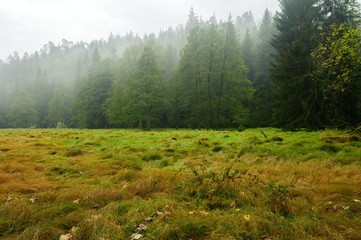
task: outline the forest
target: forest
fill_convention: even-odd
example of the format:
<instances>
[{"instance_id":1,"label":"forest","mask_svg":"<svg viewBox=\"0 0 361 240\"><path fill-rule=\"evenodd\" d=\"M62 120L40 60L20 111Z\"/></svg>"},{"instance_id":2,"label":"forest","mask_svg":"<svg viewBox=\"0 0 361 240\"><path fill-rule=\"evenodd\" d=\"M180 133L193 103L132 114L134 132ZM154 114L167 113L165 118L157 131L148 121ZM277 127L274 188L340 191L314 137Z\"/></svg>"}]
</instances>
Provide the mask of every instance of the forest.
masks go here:
<instances>
[{"instance_id":1,"label":"forest","mask_svg":"<svg viewBox=\"0 0 361 240\"><path fill-rule=\"evenodd\" d=\"M16 51L4 61L0 61L0 128L141 128L243 129L247 127L266 127L271 126L287 129L315 129L357 126L361 121L361 39L360 4L355 0L280 0L280 11L275 13L265 10L262 20L256 23L251 10L235 17L230 15L227 20L220 20L214 15L206 21L191 8L186 24L142 36L131 32L123 36L110 34L108 39L95 40L89 43L83 42L74 43L65 39L56 44L50 41L39 50L21 57Z\"/></svg>"}]
</instances>

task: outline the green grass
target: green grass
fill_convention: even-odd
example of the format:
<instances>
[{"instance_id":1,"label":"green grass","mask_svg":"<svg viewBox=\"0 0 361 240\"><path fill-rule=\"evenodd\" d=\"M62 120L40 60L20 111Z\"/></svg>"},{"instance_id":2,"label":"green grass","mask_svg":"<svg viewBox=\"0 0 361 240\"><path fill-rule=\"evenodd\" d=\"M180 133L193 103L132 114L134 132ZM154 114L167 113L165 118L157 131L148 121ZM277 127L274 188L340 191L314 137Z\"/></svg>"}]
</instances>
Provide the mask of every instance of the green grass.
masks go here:
<instances>
[{"instance_id":1,"label":"green grass","mask_svg":"<svg viewBox=\"0 0 361 240\"><path fill-rule=\"evenodd\" d=\"M133 233L142 233L142 239L267 239L361 239L361 142L359 136L351 136L341 131L299 132L285 132L278 129L263 129L267 139L258 128L241 132L234 131L170 130L154 131L120 130L53 130L36 129L0 130L0 239L59 239L61 235L71 234L74 239L129 239Z\"/></svg>"}]
</instances>

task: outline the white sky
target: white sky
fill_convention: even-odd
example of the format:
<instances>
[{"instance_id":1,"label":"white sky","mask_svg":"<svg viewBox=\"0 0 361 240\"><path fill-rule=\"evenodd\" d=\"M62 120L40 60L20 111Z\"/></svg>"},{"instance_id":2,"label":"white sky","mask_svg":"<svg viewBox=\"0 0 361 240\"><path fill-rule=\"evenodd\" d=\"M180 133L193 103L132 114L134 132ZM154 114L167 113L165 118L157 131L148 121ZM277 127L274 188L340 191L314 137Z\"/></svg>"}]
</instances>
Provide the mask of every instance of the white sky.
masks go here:
<instances>
[{"instance_id":1,"label":"white sky","mask_svg":"<svg viewBox=\"0 0 361 240\"><path fill-rule=\"evenodd\" d=\"M83 41L88 42L92 40L102 38L107 39L110 33L123 35L130 31L137 33L142 36L146 33L158 33L159 30L185 23L191 6L196 13L207 20L214 12L218 19L227 19L229 12L234 16L241 15L250 9L258 21L266 8L273 12L278 11L278 0L0 0L0 59L5 59L16 50L22 56L25 51L31 53L39 49L50 40L57 44L64 38L72 42Z\"/></svg>"}]
</instances>

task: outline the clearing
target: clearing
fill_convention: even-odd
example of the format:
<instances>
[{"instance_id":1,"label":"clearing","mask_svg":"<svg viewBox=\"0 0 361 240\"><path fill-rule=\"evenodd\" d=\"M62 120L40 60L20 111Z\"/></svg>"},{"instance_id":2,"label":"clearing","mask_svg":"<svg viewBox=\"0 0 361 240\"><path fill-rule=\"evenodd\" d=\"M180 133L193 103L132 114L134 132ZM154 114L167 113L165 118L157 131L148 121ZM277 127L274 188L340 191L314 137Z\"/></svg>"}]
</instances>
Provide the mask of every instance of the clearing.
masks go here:
<instances>
[{"instance_id":1,"label":"clearing","mask_svg":"<svg viewBox=\"0 0 361 240\"><path fill-rule=\"evenodd\" d=\"M174 130L146 131L128 130L115 130L33 129L0 130L0 239L87 239L91 240L122 239L334 239L361 239L361 136L351 136L343 131L330 130L315 132L285 132L278 129L267 128L247 130L243 132L230 131Z\"/></svg>"}]
</instances>

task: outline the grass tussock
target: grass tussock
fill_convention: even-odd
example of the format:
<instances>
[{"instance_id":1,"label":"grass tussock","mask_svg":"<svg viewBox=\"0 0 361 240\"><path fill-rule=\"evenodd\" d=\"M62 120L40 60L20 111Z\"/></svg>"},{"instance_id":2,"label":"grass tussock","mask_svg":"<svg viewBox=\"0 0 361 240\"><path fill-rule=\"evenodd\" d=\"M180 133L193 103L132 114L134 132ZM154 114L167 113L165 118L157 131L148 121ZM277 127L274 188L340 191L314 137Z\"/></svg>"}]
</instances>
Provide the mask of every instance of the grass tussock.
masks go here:
<instances>
[{"instance_id":1,"label":"grass tussock","mask_svg":"<svg viewBox=\"0 0 361 240\"><path fill-rule=\"evenodd\" d=\"M180 130L176 131L86 130L0 130L0 239L58 239L65 236L75 239L129 239L136 236L146 239L326 239L360 239L361 203L361 143L359 137L345 132L332 130L316 132L285 132L278 129L259 129L240 131L196 131Z\"/></svg>"}]
</instances>

